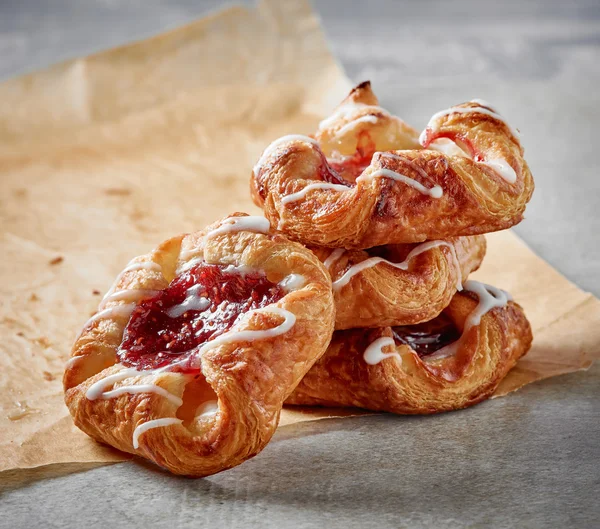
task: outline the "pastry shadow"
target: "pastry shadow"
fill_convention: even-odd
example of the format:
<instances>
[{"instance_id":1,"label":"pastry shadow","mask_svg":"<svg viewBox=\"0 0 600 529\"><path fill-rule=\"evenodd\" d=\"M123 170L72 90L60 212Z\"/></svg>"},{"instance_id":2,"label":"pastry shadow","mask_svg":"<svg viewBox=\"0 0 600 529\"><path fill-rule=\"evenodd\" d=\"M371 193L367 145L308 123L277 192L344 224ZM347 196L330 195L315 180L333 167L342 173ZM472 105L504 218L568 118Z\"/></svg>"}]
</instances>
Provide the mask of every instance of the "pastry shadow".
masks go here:
<instances>
[{"instance_id":1,"label":"pastry shadow","mask_svg":"<svg viewBox=\"0 0 600 529\"><path fill-rule=\"evenodd\" d=\"M198 479L173 475L140 457L106 470L99 467L116 465L110 462L90 463L54 464L36 468L8 470L0 473L0 493L33 485L38 482L85 472L114 474L131 473L132 479L147 477L174 491L185 490L187 494L213 498L217 501L237 501L236 486L243 487L244 498L260 498L270 501L301 503L295 494L315 495L314 480L320 480L317 490L333 480L352 483L361 479L364 474L398 494L399 478L404 486L411 486L411 495L420 489L425 495L429 485L438 492L448 490L451 498L455 482L456 469L451 466L451 458L462 464L461 474L468 471L478 477L480 468L473 468L478 459L485 461L493 457L481 448L479 441L489 441L486 423L498 424L503 430L522 427L523 415L534 416L540 401L550 403L557 401L563 402L568 394L575 409L585 405L596 391L599 369L598 364L590 370L558 376L528 385L505 397L483 402L472 408L429 416L399 416L383 413L299 422L279 428L263 452L239 466L212 476ZM511 444L535 435L535 428L512 433ZM324 493L341 501L346 497L344 491L330 484ZM431 469L437 481L433 484L422 476ZM381 492L381 502L388 494L387 489ZM390 428L394 432L395 440L390 441ZM381 439L377 430L387 434ZM495 455L505 454L496 448ZM444 449L450 459L445 460ZM286 492L290 487L297 492Z\"/></svg>"},{"instance_id":2,"label":"pastry shadow","mask_svg":"<svg viewBox=\"0 0 600 529\"><path fill-rule=\"evenodd\" d=\"M82 473L105 466L109 466L117 464L122 462L116 461L115 462L65 463L45 465L40 467L21 469L13 469L0 472L0 494L28 486L42 480L57 478L73 474Z\"/></svg>"},{"instance_id":3,"label":"pastry shadow","mask_svg":"<svg viewBox=\"0 0 600 529\"><path fill-rule=\"evenodd\" d=\"M177 483L184 488L188 501L200 500L229 504L233 501L236 509L242 509L241 504L274 504L316 512L327 511L352 512L359 516L374 507L382 512L396 513L403 509L412 509L418 500L426 497L433 488L456 496L456 476L452 471L444 474L435 473L435 484L432 476L423 476L425 464L422 454L416 455L413 461L407 461L407 452L415 453L416 444L423 440L423 435L414 436L408 447L404 429L416 424L426 431L437 421L435 416L398 416L387 414L366 416L300 423L277 433L265 450L256 457L233 469L202 479ZM371 438L380 428L393 429L398 437L390 442L388 438L378 446ZM457 416L465 412L460 411L444 414Z\"/></svg>"}]
</instances>

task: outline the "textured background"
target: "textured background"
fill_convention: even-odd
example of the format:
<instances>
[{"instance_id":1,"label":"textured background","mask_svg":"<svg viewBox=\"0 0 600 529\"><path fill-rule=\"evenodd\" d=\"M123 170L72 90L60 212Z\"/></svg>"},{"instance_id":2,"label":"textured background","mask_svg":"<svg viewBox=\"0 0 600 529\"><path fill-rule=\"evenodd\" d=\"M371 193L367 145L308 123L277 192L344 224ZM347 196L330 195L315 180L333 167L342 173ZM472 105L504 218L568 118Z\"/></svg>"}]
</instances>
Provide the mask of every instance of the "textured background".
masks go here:
<instances>
[{"instance_id":1,"label":"textured background","mask_svg":"<svg viewBox=\"0 0 600 529\"><path fill-rule=\"evenodd\" d=\"M459 527L591 527L600 525L600 443L600 400L599 395L600 367L588 372L565 376L529 386L508 398L487 402L471 410L434 417L409 418L382 416L304 424L280 432L262 454L234 470L202 480L176 479L139 464L123 464L40 482L5 494L0 505L0 527L65 527L126 526L195 527L211 524L227 527ZM372 80L384 106L421 129L433 111L473 97L488 99L524 134L523 141L537 187L525 220L516 230L534 250L587 291L600 295L600 230L598 161L594 126L600 119L600 3L596 0L560 2L529 0L501 2L373 0L369 2L315 1L333 51L353 81ZM148 36L190 21L224 4L216 1L146 0L0 0L0 79Z\"/></svg>"}]
</instances>

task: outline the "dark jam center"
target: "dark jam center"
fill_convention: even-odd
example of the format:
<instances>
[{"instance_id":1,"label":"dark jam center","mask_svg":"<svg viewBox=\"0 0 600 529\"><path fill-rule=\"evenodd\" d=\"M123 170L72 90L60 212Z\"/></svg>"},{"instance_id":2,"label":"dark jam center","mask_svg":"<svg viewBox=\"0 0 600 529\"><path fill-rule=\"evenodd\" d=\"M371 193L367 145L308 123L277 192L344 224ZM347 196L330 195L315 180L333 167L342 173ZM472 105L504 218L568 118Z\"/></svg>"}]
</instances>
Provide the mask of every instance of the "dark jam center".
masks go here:
<instances>
[{"instance_id":1,"label":"dark jam center","mask_svg":"<svg viewBox=\"0 0 600 529\"><path fill-rule=\"evenodd\" d=\"M460 336L460 331L448 317L442 314L430 322L414 325L393 327L393 332L396 343L408 345L421 357L427 356L456 341Z\"/></svg>"},{"instance_id":2,"label":"dark jam center","mask_svg":"<svg viewBox=\"0 0 600 529\"><path fill-rule=\"evenodd\" d=\"M190 357L197 348L228 331L245 312L266 306L281 299L284 293L280 286L269 281L264 275L257 273L241 274L218 265L199 264L175 278L168 287L152 298L139 303L134 311L124 332L124 337L117 354L122 364L140 369L153 369L167 366L178 361L177 369L183 371L194 371Z\"/></svg>"}]
</instances>

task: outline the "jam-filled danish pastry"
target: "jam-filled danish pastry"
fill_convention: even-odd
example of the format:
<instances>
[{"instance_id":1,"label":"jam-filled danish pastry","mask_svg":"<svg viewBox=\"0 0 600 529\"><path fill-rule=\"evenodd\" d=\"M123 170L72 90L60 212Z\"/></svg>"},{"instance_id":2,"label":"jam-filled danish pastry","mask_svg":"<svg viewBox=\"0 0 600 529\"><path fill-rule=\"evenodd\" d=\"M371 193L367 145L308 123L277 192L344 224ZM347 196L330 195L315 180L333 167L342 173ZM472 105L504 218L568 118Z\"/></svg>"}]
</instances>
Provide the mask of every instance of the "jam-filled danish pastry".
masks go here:
<instances>
[{"instance_id":1,"label":"jam-filled danish pastry","mask_svg":"<svg viewBox=\"0 0 600 529\"><path fill-rule=\"evenodd\" d=\"M90 436L126 452L142 456L175 473L202 477L235 466L261 451L275 432L283 402L326 348L333 330L334 312L330 276L314 254L302 246L270 231L267 219L235 214L199 232L169 239L152 252L133 260L122 272L75 343L64 375L65 399L76 425Z\"/></svg>"},{"instance_id":2,"label":"jam-filled danish pastry","mask_svg":"<svg viewBox=\"0 0 600 529\"><path fill-rule=\"evenodd\" d=\"M518 359L529 350L532 340L531 328L520 306L512 301L507 293L494 287L473 281L467 281L463 291L455 295L450 304L438 317L429 322L412 326L387 327L378 329L355 329L335 332L328 350L306 375L286 403L298 405L352 406L401 414L426 414L463 408L481 401L490 396Z\"/></svg>"},{"instance_id":3,"label":"jam-filled danish pastry","mask_svg":"<svg viewBox=\"0 0 600 529\"><path fill-rule=\"evenodd\" d=\"M434 114L417 142L417 132L379 107L368 82L355 88L331 117L322 122L314 137L292 135L275 140L263 153L252 172L251 189L254 201L278 230L306 244L334 248L363 249L386 244L409 243L486 233L511 227L520 221L534 188L533 178L525 161L517 133L490 105L477 99Z\"/></svg>"},{"instance_id":4,"label":"jam-filled danish pastry","mask_svg":"<svg viewBox=\"0 0 600 529\"><path fill-rule=\"evenodd\" d=\"M469 274L479 268L485 254L486 244L484 235L478 235L415 244L391 245L365 250L351 250L319 248L312 248L331 273L336 311L336 330L364 327L378 327L416 324L433 319L449 304L454 294L461 289Z\"/></svg>"}]
</instances>

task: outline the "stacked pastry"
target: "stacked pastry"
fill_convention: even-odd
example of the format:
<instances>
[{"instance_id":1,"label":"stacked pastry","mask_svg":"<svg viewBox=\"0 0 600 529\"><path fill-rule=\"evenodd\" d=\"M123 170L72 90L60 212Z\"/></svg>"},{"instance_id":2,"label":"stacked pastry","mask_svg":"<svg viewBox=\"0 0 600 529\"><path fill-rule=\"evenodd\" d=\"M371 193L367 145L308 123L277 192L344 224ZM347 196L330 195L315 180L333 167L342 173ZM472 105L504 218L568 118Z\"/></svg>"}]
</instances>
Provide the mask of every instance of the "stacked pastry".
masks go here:
<instances>
[{"instance_id":1,"label":"stacked pastry","mask_svg":"<svg viewBox=\"0 0 600 529\"><path fill-rule=\"evenodd\" d=\"M335 332L329 348L300 383L287 402L291 404L349 406L400 413L430 413L466 407L488 397L531 344L531 329L521 307L499 288L466 279L480 265L485 253L484 233L507 228L519 222L535 186L516 133L488 103L476 100L434 114L420 138L415 130L380 107L368 82L356 87L329 118L322 121L314 137L288 136L271 143L254 168L251 186L253 198L281 233L310 247L330 272L336 309Z\"/></svg>"},{"instance_id":2,"label":"stacked pastry","mask_svg":"<svg viewBox=\"0 0 600 529\"><path fill-rule=\"evenodd\" d=\"M234 466L260 452L274 435L283 404L351 406L402 413L429 413L465 407L488 397L531 343L531 330L521 308L503 290L467 279L485 256L484 233L509 227L520 221L534 186L516 134L488 104L475 100L435 114L420 139L412 128L380 108L367 82L355 88L331 117L322 122L315 136L286 136L269 145L254 168L250 187L255 201L263 207L266 218L236 213L197 232L171 238L147 254L135 258L123 269L76 340L64 374L65 400L77 426L96 440L150 460L175 473L202 477Z\"/></svg>"}]
</instances>

